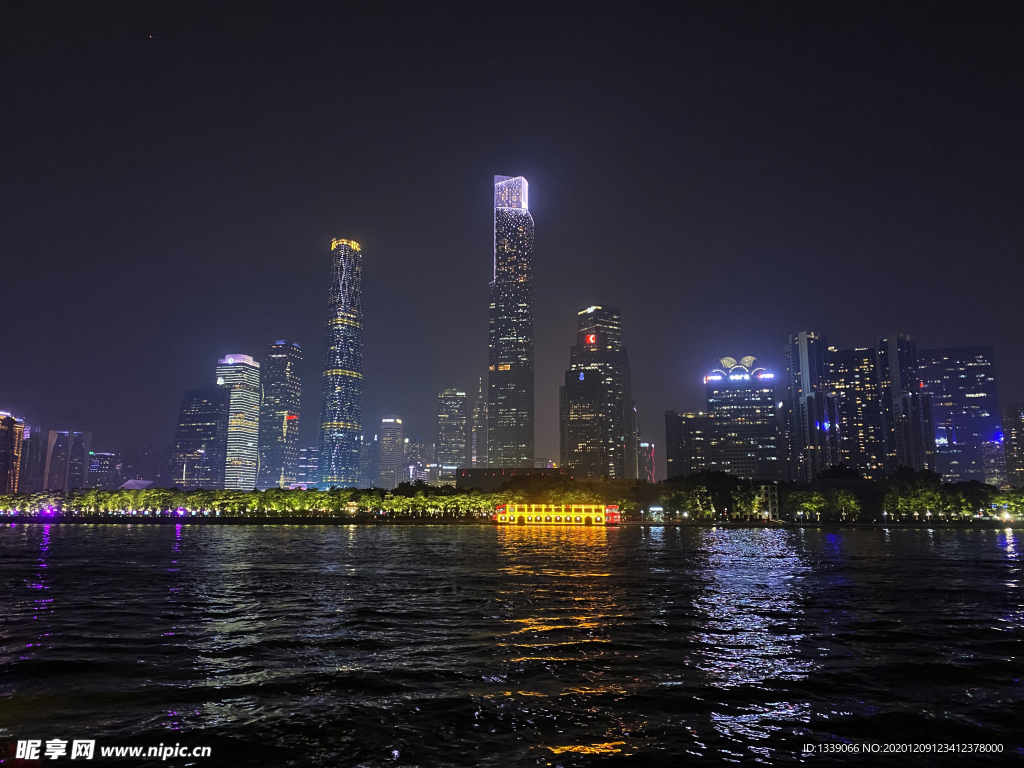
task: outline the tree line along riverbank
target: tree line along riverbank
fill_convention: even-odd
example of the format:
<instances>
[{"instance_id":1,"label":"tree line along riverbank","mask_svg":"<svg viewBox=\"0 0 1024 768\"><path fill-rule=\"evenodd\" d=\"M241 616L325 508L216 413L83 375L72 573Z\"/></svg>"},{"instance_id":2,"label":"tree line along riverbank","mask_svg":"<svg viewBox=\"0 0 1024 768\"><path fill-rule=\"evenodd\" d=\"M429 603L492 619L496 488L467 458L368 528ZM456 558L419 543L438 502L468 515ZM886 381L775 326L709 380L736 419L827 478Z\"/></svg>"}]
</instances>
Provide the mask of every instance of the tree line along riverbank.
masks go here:
<instances>
[{"instance_id":1,"label":"tree line along riverbank","mask_svg":"<svg viewBox=\"0 0 1024 768\"><path fill-rule=\"evenodd\" d=\"M404 483L394 490L337 488L329 490L277 489L262 491L206 490L185 491L175 488L101 490L97 489L0 495L0 513L7 517L82 519L166 518L311 519L418 521L486 521L498 505L511 503L566 504L615 504L628 522L641 521L706 523L764 516L762 483L711 471L653 484L637 481L574 480L563 477L524 476L513 479L496 492ZM808 485L778 484L778 516L782 521L837 523L941 523L986 518L1018 520L1024 512L1024 487L998 488L978 482L947 484L935 473L900 469L882 481L868 481L838 466Z\"/></svg>"}]
</instances>

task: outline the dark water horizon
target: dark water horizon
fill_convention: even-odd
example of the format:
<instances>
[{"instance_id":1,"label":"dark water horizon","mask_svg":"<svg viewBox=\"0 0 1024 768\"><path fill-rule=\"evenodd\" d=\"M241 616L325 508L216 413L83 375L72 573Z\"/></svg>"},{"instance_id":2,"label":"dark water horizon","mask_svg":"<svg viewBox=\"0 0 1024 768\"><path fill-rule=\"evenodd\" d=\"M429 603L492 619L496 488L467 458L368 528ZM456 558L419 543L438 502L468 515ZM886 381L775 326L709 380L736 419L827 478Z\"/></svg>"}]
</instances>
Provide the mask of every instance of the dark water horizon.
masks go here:
<instances>
[{"instance_id":1,"label":"dark water horizon","mask_svg":"<svg viewBox=\"0 0 1024 768\"><path fill-rule=\"evenodd\" d=\"M613 529L462 526L273 526L117 525L9 524L0 528L0 750L23 739L95 739L98 745L209 745L212 757L167 760L175 765L518 766L843 763L923 765L1020 761L1024 754L1021 646L1020 530L638 527ZM1002 744L1001 754L804 754L802 745ZM156 765L161 760L121 758L122 765Z\"/></svg>"}]
</instances>

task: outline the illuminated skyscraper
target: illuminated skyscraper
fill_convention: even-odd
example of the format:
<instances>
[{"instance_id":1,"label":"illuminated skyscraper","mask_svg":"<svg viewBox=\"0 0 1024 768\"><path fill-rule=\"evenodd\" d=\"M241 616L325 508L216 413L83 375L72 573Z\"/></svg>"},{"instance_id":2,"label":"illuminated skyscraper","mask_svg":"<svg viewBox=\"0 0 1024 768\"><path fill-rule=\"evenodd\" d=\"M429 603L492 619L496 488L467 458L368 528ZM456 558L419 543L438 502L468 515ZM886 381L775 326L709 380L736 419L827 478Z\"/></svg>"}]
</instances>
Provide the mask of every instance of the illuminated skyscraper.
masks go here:
<instances>
[{"instance_id":1,"label":"illuminated skyscraper","mask_svg":"<svg viewBox=\"0 0 1024 768\"><path fill-rule=\"evenodd\" d=\"M24 420L5 412L0 412L0 493L15 493L19 491L19 484L25 427Z\"/></svg>"},{"instance_id":2,"label":"illuminated skyscraper","mask_svg":"<svg viewBox=\"0 0 1024 768\"><path fill-rule=\"evenodd\" d=\"M994 353L992 347L972 347L922 350L918 354L918 370L923 393L931 398L931 410L935 433L935 468L943 477L945 482L965 482L974 480L1000 486L1005 480L1005 462L1003 456L1003 431L994 368Z\"/></svg>"},{"instance_id":3,"label":"illuminated skyscraper","mask_svg":"<svg viewBox=\"0 0 1024 768\"><path fill-rule=\"evenodd\" d=\"M204 387L189 390L185 392L179 413L172 453L170 483L185 490L204 489L222 489L224 485L229 407L229 390L225 387L211 384Z\"/></svg>"},{"instance_id":4,"label":"illuminated skyscraper","mask_svg":"<svg viewBox=\"0 0 1024 768\"><path fill-rule=\"evenodd\" d=\"M632 479L637 477L638 469L637 450L638 443L631 389L631 376L627 351L621 340L621 314L617 308L592 306L579 312L576 344L570 348L570 366L560 391L560 465L574 469L575 477L605 477L615 479Z\"/></svg>"},{"instance_id":5,"label":"illuminated skyscraper","mask_svg":"<svg viewBox=\"0 0 1024 768\"><path fill-rule=\"evenodd\" d=\"M708 454L711 442L711 419L706 413L679 413L670 410L665 412L666 452L666 478L686 477L701 472L707 471L709 462Z\"/></svg>"},{"instance_id":6,"label":"illuminated skyscraper","mask_svg":"<svg viewBox=\"0 0 1024 768\"><path fill-rule=\"evenodd\" d=\"M934 470L935 432L932 419L930 398L924 391L919 376L916 342L913 337L900 334L879 340L877 351L877 366L881 396L883 433L886 456L886 468L889 474L901 466L919 470Z\"/></svg>"},{"instance_id":7,"label":"illuminated skyscraper","mask_svg":"<svg viewBox=\"0 0 1024 768\"><path fill-rule=\"evenodd\" d=\"M328 296L328 315L325 346L321 400L319 456L320 488L355 487L359 481L362 411L363 353L362 256L359 244L351 240L334 239L332 243L332 273Z\"/></svg>"},{"instance_id":8,"label":"illuminated skyscraper","mask_svg":"<svg viewBox=\"0 0 1024 768\"><path fill-rule=\"evenodd\" d=\"M255 488L258 473L259 457L258 447L261 393L260 378L260 364L249 355L233 354L219 360L216 369L217 385L227 388L229 400L224 489L250 491Z\"/></svg>"},{"instance_id":9,"label":"illuminated skyscraper","mask_svg":"<svg viewBox=\"0 0 1024 768\"><path fill-rule=\"evenodd\" d=\"M457 468L469 466L467 431L467 397L464 391L453 389L446 389L438 394L438 429L435 453L436 462L441 466L441 474L438 480L454 482Z\"/></svg>"},{"instance_id":10,"label":"illuminated skyscraper","mask_svg":"<svg viewBox=\"0 0 1024 768\"><path fill-rule=\"evenodd\" d=\"M534 223L528 209L528 182L522 177L494 176L494 277L490 287L489 328L488 441L488 460L491 467L532 467L534 458L534 338L532 260L534 240Z\"/></svg>"},{"instance_id":11,"label":"illuminated skyscraper","mask_svg":"<svg viewBox=\"0 0 1024 768\"><path fill-rule=\"evenodd\" d=\"M840 462L840 428L835 399L831 390L829 353L825 337L813 332L801 332L795 336L791 336L785 349L787 365L787 400L786 441L788 452L788 472L792 480L801 483L810 483L825 469Z\"/></svg>"},{"instance_id":12,"label":"illuminated skyscraper","mask_svg":"<svg viewBox=\"0 0 1024 768\"><path fill-rule=\"evenodd\" d=\"M487 422L487 402L483 390L482 377L479 381L478 393L473 405L471 417L471 430L470 463L472 467L488 467Z\"/></svg>"},{"instance_id":13,"label":"illuminated skyscraper","mask_svg":"<svg viewBox=\"0 0 1024 768\"><path fill-rule=\"evenodd\" d=\"M385 489L393 489L403 480L402 473L404 463L404 455L405 449L402 420L396 416L384 416L381 421L379 445L379 472L376 486Z\"/></svg>"},{"instance_id":14,"label":"illuminated skyscraper","mask_svg":"<svg viewBox=\"0 0 1024 768\"><path fill-rule=\"evenodd\" d=\"M721 367L710 372L705 378L708 412L711 422L711 434L708 469L752 479L777 480L779 472L778 451L778 431L774 390L774 374L756 364L756 358L748 356L738 361L729 357L720 360Z\"/></svg>"},{"instance_id":15,"label":"illuminated skyscraper","mask_svg":"<svg viewBox=\"0 0 1024 768\"><path fill-rule=\"evenodd\" d=\"M1005 437L1005 461L1007 472L1007 482L1012 486L1024 486L1024 405L1018 404L1005 409L1003 413L1003 426Z\"/></svg>"},{"instance_id":16,"label":"illuminated skyscraper","mask_svg":"<svg viewBox=\"0 0 1024 768\"><path fill-rule=\"evenodd\" d=\"M361 436L360 451L360 462L358 488L376 488L379 477L379 438L377 434L372 436Z\"/></svg>"},{"instance_id":17,"label":"illuminated skyscraper","mask_svg":"<svg viewBox=\"0 0 1024 768\"><path fill-rule=\"evenodd\" d=\"M836 398L840 428L840 453L842 463L860 473L863 478L870 480L881 480L886 476L883 432L881 394L877 369L877 354L875 348L858 348L843 350L830 348L830 383Z\"/></svg>"},{"instance_id":18,"label":"illuminated skyscraper","mask_svg":"<svg viewBox=\"0 0 1024 768\"><path fill-rule=\"evenodd\" d=\"M259 473L257 489L286 488L297 482L298 444L300 414L302 351L298 344L284 340L272 342L267 348L261 370L262 401L259 428Z\"/></svg>"}]
</instances>

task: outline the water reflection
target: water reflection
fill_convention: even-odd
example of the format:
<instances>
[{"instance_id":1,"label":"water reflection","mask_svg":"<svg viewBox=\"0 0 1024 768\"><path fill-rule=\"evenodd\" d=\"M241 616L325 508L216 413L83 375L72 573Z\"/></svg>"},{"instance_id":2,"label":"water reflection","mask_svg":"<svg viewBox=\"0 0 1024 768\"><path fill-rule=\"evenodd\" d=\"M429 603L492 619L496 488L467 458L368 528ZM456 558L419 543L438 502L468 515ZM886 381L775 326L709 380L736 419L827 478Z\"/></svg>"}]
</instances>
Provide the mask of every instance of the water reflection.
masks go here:
<instances>
[{"instance_id":1,"label":"water reflection","mask_svg":"<svg viewBox=\"0 0 1024 768\"><path fill-rule=\"evenodd\" d=\"M804 636L798 631L797 623L802 611L800 590L802 577L809 569L794 545L793 532L774 530L731 530L713 529L704 533L703 548L707 554L702 575L706 585L695 606L705 617L695 638L699 643L699 667L706 673L708 684L722 690L746 685L772 691L771 681L792 681L804 679L811 670L811 662L799 656L798 645ZM763 740L779 728L780 721L806 721L810 715L808 705L779 701L745 707L738 713L713 711L712 718L719 733L738 738Z\"/></svg>"},{"instance_id":2,"label":"water reflection","mask_svg":"<svg viewBox=\"0 0 1024 768\"><path fill-rule=\"evenodd\" d=\"M611 566L609 539L619 534L604 528L559 528L523 526L498 529L499 598L507 631L497 639L504 674L496 680L505 689L489 698L497 699L501 721L513 728L534 730L536 739L551 756L558 755L633 754L638 744L628 738L631 731L641 730L644 722L626 719L616 712L615 702L644 685L639 678L621 675L617 666L633 654L612 641L612 630L625 619L622 595Z\"/></svg>"}]
</instances>

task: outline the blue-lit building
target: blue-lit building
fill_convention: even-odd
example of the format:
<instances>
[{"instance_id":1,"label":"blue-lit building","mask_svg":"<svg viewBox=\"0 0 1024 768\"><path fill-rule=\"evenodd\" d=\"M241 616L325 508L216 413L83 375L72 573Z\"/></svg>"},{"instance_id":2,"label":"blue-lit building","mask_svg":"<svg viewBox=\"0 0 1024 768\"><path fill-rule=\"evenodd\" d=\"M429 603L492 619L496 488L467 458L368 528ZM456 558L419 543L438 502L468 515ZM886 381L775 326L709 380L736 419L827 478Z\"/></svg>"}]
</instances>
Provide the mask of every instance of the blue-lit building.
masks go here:
<instances>
[{"instance_id":1,"label":"blue-lit building","mask_svg":"<svg viewBox=\"0 0 1024 768\"><path fill-rule=\"evenodd\" d=\"M491 467L532 467L534 459L534 296L532 277L532 262L534 239L534 223L528 209L528 183L524 177L494 176L494 270L490 290L489 319L488 434L488 462Z\"/></svg>"},{"instance_id":2,"label":"blue-lit building","mask_svg":"<svg viewBox=\"0 0 1024 768\"><path fill-rule=\"evenodd\" d=\"M320 489L335 487L355 487L359 480L362 414L363 352L362 259L360 244L351 240L335 239L332 243L333 264L328 296L328 314L322 380L319 449L318 454Z\"/></svg>"},{"instance_id":3,"label":"blue-lit building","mask_svg":"<svg viewBox=\"0 0 1024 768\"><path fill-rule=\"evenodd\" d=\"M185 490L224 488L229 418L230 392L226 387L214 384L186 391L183 398L176 427L171 466L171 484Z\"/></svg>"},{"instance_id":4,"label":"blue-lit building","mask_svg":"<svg viewBox=\"0 0 1024 768\"><path fill-rule=\"evenodd\" d=\"M830 466L840 463L840 423L837 407L837 399L832 390L830 353L825 336L812 332L801 332L790 338L785 348L787 368L786 429L785 438L789 479L802 483L809 483Z\"/></svg>"},{"instance_id":5,"label":"blue-lit building","mask_svg":"<svg viewBox=\"0 0 1024 768\"><path fill-rule=\"evenodd\" d=\"M976 480L996 485L1003 483L1006 475L1003 448L1003 434L994 367L994 356L992 347L955 348L922 350L918 353L918 370L923 392L929 395L935 440L935 467L947 483Z\"/></svg>"},{"instance_id":6,"label":"blue-lit building","mask_svg":"<svg viewBox=\"0 0 1024 768\"><path fill-rule=\"evenodd\" d=\"M709 443L707 469L746 478L774 481L779 479L779 427L776 408L775 374L758 365L755 357L747 356L738 361L730 357L721 358L719 367L709 372L705 377L707 408L711 431Z\"/></svg>"}]
</instances>

